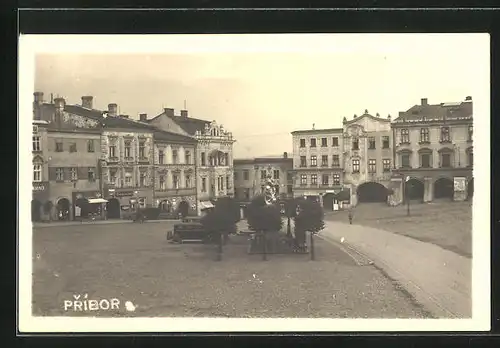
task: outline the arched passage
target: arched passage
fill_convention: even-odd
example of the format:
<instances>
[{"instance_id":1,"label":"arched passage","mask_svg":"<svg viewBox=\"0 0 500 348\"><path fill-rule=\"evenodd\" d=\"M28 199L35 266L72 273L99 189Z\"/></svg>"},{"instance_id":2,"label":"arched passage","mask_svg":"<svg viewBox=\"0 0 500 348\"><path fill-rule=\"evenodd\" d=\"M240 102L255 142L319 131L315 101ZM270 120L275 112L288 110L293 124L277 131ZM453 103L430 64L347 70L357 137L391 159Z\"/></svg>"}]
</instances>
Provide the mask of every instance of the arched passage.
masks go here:
<instances>
[{"instance_id":1,"label":"arched passage","mask_svg":"<svg viewBox=\"0 0 500 348\"><path fill-rule=\"evenodd\" d=\"M186 217L188 215L189 209L189 204L188 202L183 200L179 204L178 210L182 217Z\"/></svg>"},{"instance_id":2,"label":"arched passage","mask_svg":"<svg viewBox=\"0 0 500 348\"><path fill-rule=\"evenodd\" d=\"M360 185L357 189L358 203L377 202L387 202L387 198L388 194L387 188L383 185L375 182L367 182Z\"/></svg>"},{"instance_id":3,"label":"arched passage","mask_svg":"<svg viewBox=\"0 0 500 348\"><path fill-rule=\"evenodd\" d=\"M31 211L32 221L40 221L41 219L41 211L42 203L39 201L35 199L36 200L32 200L31 205Z\"/></svg>"},{"instance_id":4,"label":"arched passage","mask_svg":"<svg viewBox=\"0 0 500 348\"><path fill-rule=\"evenodd\" d=\"M171 213L173 210L173 205L171 201L167 200L162 200L164 201L161 201L159 206L162 211L167 213Z\"/></svg>"},{"instance_id":5,"label":"arched passage","mask_svg":"<svg viewBox=\"0 0 500 348\"><path fill-rule=\"evenodd\" d=\"M56 205L58 219L61 220L69 220L70 218L70 203L68 199L66 198L63 198L59 199Z\"/></svg>"},{"instance_id":6,"label":"arched passage","mask_svg":"<svg viewBox=\"0 0 500 348\"><path fill-rule=\"evenodd\" d=\"M120 217L120 204L119 200L115 198L110 198L106 204L106 208L107 216L108 219L119 219Z\"/></svg>"},{"instance_id":7,"label":"arched passage","mask_svg":"<svg viewBox=\"0 0 500 348\"><path fill-rule=\"evenodd\" d=\"M471 178L468 183L467 190L467 199L471 200L473 198L474 190L474 178Z\"/></svg>"},{"instance_id":8,"label":"arched passage","mask_svg":"<svg viewBox=\"0 0 500 348\"><path fill-rule=\"evenodd\" d=\"M423 202L424 198L424 184L419 180L412 178L405 182L405 202L408 198L411 200L415 200Z\"/></svg>"},{"instance_id":9,"label":"arched passage","mask_svg":"<svg viewBox=\"0 0 500 348\"><path fill-rule=\"evenodd\" d=\"M434 186L434 198L437 199L453 199L454 193L454 184L452 180L448 178L440 178L435 181Z\"/></svg>"},{"instance_id":10,"label":"arched passage","mask_svg":"<svg viewBox=\"0 0 500 348\"><path fill-rule=\"evenodd\" d=\"M335 197L336 196L332 193L325 193L327 194L323 195L323 208L328 211L333 210L333 205Z\"/></svg>"}]
</instances>

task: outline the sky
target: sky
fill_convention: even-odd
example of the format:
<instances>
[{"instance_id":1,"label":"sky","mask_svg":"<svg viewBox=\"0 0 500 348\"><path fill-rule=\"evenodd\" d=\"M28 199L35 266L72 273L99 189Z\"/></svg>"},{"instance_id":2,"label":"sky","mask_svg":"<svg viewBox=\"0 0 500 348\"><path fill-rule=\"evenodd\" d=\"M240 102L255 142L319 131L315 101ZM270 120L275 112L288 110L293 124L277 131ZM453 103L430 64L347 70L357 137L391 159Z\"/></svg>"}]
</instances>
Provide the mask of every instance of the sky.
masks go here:
<instances>
[{"instance_id":1,"label":"sky","mask_svg":"<svg viewBox=\"0 0 500 348\"><path fill-rule=\"evenodd\" d=\"M67 38L64 45L61 37L53 37L40 47L35 57L35 90L44 92L45 100L50 101L50 94L63 97L71 104L80 104L82 95L94 95L94 108L106 110L109 103L118 103L120 114L127 114L136 119L139 113L147 113L149 118L158 115L164 107L172 107L178 111L186 105L190 116L208 120L215 120L233 133L236 140L234 147L235 158L275 155L293 151L291 131L315 128L341 128L343 116L351 119L367 110L370 114L396 118L399 111L405 111L425 97L431 103L461 101L484 90L484 84L489 82L485 74L484 62L489 62L489 37L474 35L399 35L191 35L163 36L149 40L127 37L102 39L99 45L87 38Z\"/></svg>"}]
</instances>

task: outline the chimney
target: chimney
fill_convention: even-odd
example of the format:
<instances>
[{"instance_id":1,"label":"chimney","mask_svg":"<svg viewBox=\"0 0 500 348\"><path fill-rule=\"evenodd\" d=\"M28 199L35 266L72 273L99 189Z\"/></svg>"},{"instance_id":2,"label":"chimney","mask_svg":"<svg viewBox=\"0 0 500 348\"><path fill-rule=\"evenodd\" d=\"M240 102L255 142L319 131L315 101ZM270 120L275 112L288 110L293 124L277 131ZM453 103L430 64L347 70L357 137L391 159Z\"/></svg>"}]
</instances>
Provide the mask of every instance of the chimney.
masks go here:
<instances>
[{"instance_id":1,"label":"chimney","mask_svg":"<svg viewBox=\"0 0 500 348\"><path fill-rule=\"evenodd\" d=\"M115 117L117 116L117 109L118 107L116 103L110 103L112 104L108 104L108 116Z\"/></svg>"},{"instance_id":2,"label":"chimney","mask_svg":"<svg viewBox=\"0 0 500 348\"><path fill-rule=\"evenodd\" d=\"M93 96L83 96L81 97L82 101L82 106L85 108L89 109L93 109Z\"/></svg>"},{"instance_id":3,"label":"chimney","mask_svg":"<svg viewBox=\"0 0 500 348\"><path fill-rule=\"evenodd\" d=\"M187 118L188 116L188 111L186 110L181 110L181 117Z\"/></svg>"},{"instance_id":4,"label":"chimney","mask_svg":"<svg viewBox=\"0 0 500 348\"><path fill-rule=\"evenodd\" d=\"M465 101L472 101L472 97L471 96L467 96L465 99Z\"/></svg>"},{"instance_id":5,"label":"chimney","mask_svg":"<svg viewBox=\"0 0 500 348\"><path fill-rule=\"evenodd\" d=\"M164 108L164 112L166 116L170 117L174 117L175 116L174 113L174 109L172 108Z\"/></svg>"},{"instance_id":6,"label":"chimney","mask_svg":"<svg viewBox=\"0 0 500 348\"><path fill-rule=\"evenodd\" d=\"M43 92L36 92L34 93L33 110L33 119L36 120L40 120L41 118L41 111L40 106L42 105L43 101Z\"/></svg>"},{"instance_id":7,"label":"chimney","mask_svg":"<svg viewBox=\"0 0 500 348\"><path fill-rule=\"evenodd\" d=\"M38 105L41 105L43 102L43 94L44 96L43 92L34 92L34 103Z\"/></svg>"},{"instance_id":8,"label":"chimney","mask_svg":"<svg viewBox=\"0 0 500 348\"><path fill-rule=\"evenodd\" d=\"M65 104L65 99L59 97L54 99L54 102L56 110L60 110L60 111L64 110Z\"/></svg>"},{"instance_id":9,"label":"chimney","mask_svg":"<svg viewBox=\"0 0 500 348\"><path fill-rule=\"evenodd\" d=\"M288 153L286 152L283 153L283 158L286 159L288 158Z\"/></svg>"},{"instance_id":10,"label":"chimney","mask_svg":"<svg viewBox=\"0 0 500 348\"><path fill-rule=\"evenodd\" d=\"M421 105L424 106L428 105L428 99L426 98L422 98L421 101Z\"/></svg>"},{"instance_id":11,"label":"chimney","mask_svg":"<svg viewBox=\"0 0 500 348\"><path fill-rule=\"evenodd\" d=\"M145 122L147 121L147 114L145 113L141 113L140 115L139 113L140 121Z\"/></svg>"}]
</instances>

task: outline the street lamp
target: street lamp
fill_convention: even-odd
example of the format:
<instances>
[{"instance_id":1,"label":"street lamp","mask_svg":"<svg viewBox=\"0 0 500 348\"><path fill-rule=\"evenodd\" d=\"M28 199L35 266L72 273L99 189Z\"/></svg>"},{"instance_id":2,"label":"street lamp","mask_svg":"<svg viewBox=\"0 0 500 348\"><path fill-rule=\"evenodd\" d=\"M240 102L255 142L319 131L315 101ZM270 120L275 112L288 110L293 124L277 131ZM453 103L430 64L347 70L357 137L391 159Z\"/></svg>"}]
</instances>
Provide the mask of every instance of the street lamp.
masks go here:
<instances>
[{"instance_id":1,"label":"street lamp","mask_svg":"<svg viewBox=\"0 0 500 348\"><path fill-rule=\"evenodd\" d=\"M405 181L405 188L407 199L407 216L410 216L410 205L411 195L410 191L411 189L411 184L409 183L410 177L408 176L406 176Z\"/></svg>"}]
</instances>

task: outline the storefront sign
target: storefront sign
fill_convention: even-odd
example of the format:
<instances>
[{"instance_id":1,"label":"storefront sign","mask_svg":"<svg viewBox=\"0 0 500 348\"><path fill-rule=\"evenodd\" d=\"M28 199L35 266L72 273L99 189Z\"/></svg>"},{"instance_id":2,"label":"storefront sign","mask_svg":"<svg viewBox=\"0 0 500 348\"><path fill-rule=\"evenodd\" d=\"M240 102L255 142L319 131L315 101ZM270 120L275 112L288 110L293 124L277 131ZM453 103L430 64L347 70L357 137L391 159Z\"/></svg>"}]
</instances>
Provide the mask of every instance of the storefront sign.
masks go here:
<instances>
[{"instance_id":1,"label":"storefront sign","mask_svg":"<svg viewBox=\"0 0 500 348\"><path fill-rule=\"evenodd\" d=\"M114 191L114 196L117 197L122 197L133 196L134 194L134 192L132 191L116 191L115 193Z\"/></svg>"},{"instance_id":2,"label":"storefront sign","mask_svg":"<svg viewBox=\"0 0 500 348\"><path fill-rule=\"evenodd\" d=\"M45 191L46 189L46 184L44 183L33 183L33 185L32 190L36 192L38 192Z\"/></svg>"}]
</instances>

